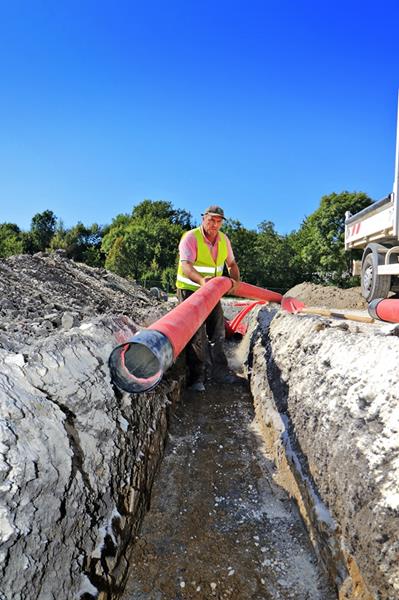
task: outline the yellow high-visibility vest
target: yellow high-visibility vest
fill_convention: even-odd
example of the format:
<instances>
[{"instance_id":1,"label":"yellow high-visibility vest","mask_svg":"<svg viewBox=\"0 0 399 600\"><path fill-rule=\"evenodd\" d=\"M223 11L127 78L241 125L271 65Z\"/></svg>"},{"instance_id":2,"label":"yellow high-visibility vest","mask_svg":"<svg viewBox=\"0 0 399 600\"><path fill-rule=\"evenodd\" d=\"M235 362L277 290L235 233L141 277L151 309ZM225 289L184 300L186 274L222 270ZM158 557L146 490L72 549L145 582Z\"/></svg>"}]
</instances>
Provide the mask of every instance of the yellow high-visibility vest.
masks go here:
<instances>
[{"instance_id":1,"label":"yellow high-visibility vest","mask_svg":"<svg viewBox=\"0 0 399 600\"><path fill-rule=\"evenodd\" d=\"M192 231L196 237L197 243L197 257L193 265L196 270L204 277L211 277L222 276L224 265L228 255L228 248L225 233L219 232L218 248L216 262L212 257L210 248L206 243L199 227ZM181 263L179 260L176 283L177 288L190 290L194 291L198 289L200 285L186 277L183 272ZM185 232L183 236L190 232Z\"/></svg>"}]
</instances>

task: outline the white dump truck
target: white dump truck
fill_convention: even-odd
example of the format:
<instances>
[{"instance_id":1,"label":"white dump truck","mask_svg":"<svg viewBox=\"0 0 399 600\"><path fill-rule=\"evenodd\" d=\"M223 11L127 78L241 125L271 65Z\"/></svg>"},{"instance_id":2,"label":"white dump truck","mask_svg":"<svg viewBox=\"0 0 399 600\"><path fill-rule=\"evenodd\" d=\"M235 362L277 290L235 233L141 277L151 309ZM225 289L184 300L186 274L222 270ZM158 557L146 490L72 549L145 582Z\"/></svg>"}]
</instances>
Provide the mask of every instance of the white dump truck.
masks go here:
<instances>
[{"instance_id":1,"label":"white dump truck","mask_svg":"<svg viewBox=\"0 0 399 600\"><path fill-rule=\"evenodd\" d=\"M353 215L349 211L345 215L345 249L364 249L360 269L354 270L354 274L361 274L361 282L362 294L368 302L378 298L386 298L391 290L399 292L399 150L399 99L398 101L395 171L393 190L388 196L376 202L359 212Z\"/></svg>"}]
</instances>

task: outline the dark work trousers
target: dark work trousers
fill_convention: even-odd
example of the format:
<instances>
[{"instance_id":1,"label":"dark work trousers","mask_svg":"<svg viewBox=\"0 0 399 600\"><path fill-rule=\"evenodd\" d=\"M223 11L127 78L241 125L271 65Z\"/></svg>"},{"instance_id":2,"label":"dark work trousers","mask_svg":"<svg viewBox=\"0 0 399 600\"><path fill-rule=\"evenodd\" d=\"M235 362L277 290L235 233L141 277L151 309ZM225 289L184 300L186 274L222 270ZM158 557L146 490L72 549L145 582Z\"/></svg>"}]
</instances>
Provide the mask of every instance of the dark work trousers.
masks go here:
<instances>
[{"instance_id":1,"label":"dark work trousers","mask_svg":"<svg viewBox=\"0 0 399 600\"><path fill-rule=\"evenodd\" d=\"M204 382L206 375L212 376L212 370L216 373L226 370L228 365L223 346L225 338L225 324L223 311L220 300L204 323L197 331L188 343L186 347L186 359L189 372L189 385L196 381L200 381ZM189 290L177 289L177 295L179 304L195 292ZM209 365L211 373L207 373Z\"/></svg>"}]
</instances>

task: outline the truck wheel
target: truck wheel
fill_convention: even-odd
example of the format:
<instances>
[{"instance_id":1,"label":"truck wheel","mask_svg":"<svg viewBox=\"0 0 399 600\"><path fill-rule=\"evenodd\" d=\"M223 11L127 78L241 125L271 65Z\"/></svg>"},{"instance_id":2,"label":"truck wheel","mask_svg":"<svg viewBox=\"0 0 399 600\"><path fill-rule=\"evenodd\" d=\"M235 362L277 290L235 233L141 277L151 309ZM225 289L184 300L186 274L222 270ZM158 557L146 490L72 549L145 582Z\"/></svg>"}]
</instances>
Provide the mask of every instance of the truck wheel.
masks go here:
<instances>
[{"instance_id":1,"label":"truck wheel","mask_svg":"<svg viewBox=\"0 0 399 600\"><path fill-rule=\"evenodd\" d=\"M387 297L391 287L391 275L378 275L373 258L373 254L370 252L365 258L362 266L361 283L362 296L369 302L378 298L385 298ZM382 263L382 256L381 261Z\"/></svg>"}]
</instances>

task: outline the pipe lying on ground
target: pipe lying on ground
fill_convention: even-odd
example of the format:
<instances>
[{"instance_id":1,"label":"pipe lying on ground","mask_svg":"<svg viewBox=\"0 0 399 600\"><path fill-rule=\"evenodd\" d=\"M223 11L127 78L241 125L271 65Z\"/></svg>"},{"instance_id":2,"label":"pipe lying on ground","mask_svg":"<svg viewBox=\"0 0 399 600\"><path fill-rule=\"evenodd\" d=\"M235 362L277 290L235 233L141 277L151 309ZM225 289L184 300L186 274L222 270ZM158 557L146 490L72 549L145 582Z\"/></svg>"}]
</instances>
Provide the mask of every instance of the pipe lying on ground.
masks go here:
<instances>
[{"instance_id":1,"label":"pipe lying on ground","mask_svg":"<svg viewBox=\"0 0 399 600\"><path fill-rule=\"evenodd\" d=\"M225 322L226 337L231 337L236 334L245 335L247 328L246 324L243 323L243 320L252 309L261 304L265 304L265 300L257 300L246 305L232 320Z\"/></svg>"},{"instance_id":2,"label":"pipe lying on ground","mask_svg":"<svg viewBox=\"0 0 399 600\"><path fill-rule=\"evenodd\" d=\"M244 282L240 282L234 284L233 288L230 293L236 296L256 300L262 300L272 302L281 303L283 298L282 294L275 292L262 288Z\"/></svg>"},{"instance_id":3,"label":"pipe lying on ground","mask_svg":"<svg viewBox=\"0 0 399 600\"><path fill-rule=\"evenodd\" d=\"M368 311L371 317L384 321L394 323L399 323L399 300L395 299L384 299L380 298L372 301L368 306Z\"/></svg>"},{"instance_id":4,"label":"pipe lying on ground","mask_svg":"<svg viewBox=\"0 0 399 600\"><path fill-rule=\"evenodd\" d=\"M211 312L223 295L229 292L237 296L258 300L281 302L282 295L268 290L244 283L237 283L227 277L218 277L211 280L188 298L145 330L140 331L130 339L114 348L109 359L109 364L112 381L120 388L129 392L138 393L151 390L160 382L164 373L172 364Z\"/></svg>"}]
</instances>

